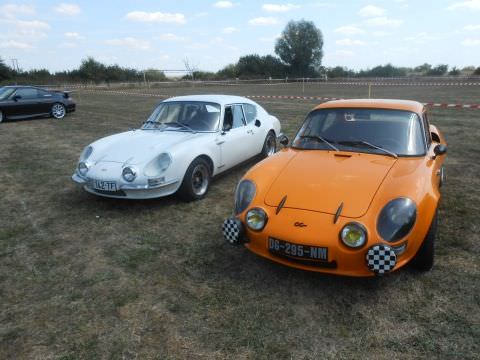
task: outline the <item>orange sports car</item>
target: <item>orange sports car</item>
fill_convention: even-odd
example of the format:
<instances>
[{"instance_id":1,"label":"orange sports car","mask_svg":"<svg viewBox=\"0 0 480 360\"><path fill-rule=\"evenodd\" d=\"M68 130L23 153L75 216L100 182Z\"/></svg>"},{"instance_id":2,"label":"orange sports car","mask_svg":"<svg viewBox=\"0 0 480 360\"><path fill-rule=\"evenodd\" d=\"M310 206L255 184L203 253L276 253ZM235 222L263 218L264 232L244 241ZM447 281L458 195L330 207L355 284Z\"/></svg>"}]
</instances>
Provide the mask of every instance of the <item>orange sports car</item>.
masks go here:
<instances>
[{"instance_id":1,"label":"orange sports car","mask_svg":"<svg viewBox=\"0 0 480 360\"><path fill-rule=\"evenodd\" d=\"M234 215L223 222L223 234L226 241L235 244L244 244L250 251L281 264L306 270L351 276L364 276L381 275L398 269L410 262L418 269L425 271L432 267L434 259L434 245L437 229L440 188L444 180L443 165L447 149L445 139L437 128L429 123L425 106L415 101L369 99L332 101L319 105L310 112L291 144L285 136L281 141L287 148L249 169L236 188Z\"/></svg>"}]
</instances>

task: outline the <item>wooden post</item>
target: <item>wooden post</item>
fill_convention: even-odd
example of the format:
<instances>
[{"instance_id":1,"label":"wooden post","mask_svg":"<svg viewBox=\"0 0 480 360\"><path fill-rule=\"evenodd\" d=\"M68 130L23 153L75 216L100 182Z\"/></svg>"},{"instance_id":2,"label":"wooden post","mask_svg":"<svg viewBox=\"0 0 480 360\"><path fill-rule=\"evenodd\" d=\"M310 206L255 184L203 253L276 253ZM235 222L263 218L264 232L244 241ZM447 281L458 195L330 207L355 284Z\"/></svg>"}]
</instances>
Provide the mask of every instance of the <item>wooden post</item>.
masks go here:
<instances>
[{"instance_id":1,"label":"wooden post","mask_svg":"<svg viewBox=\"0 0 480 360\"><path fill-rule=\"evenodd\" d=\"M369 83L368 92L368 97L370 100L371 96L371 83Z\"/></svg>"}]
</instances>

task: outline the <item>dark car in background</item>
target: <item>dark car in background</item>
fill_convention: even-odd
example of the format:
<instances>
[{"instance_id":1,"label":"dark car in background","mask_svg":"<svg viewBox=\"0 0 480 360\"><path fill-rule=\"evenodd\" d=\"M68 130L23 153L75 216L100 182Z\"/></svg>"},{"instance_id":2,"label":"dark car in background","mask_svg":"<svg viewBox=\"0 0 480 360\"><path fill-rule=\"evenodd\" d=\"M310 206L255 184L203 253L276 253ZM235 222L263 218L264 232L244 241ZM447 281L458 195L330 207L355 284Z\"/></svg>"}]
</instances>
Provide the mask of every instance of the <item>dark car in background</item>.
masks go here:
<instances>
[{"instance_id":1,"label":"dark car in background","mask_svg":"<svg viewBox=\"0 0 480 360\"><path fill-rule=\"evenodd\" d=\"M51 116L57 119L63 119L68 112L75 111L76 104L70 97L68 92L49 90L31 86L5 86L0 88L0 123L8 119L23 119L44 116Z\"/></svg>"}]
</instances>

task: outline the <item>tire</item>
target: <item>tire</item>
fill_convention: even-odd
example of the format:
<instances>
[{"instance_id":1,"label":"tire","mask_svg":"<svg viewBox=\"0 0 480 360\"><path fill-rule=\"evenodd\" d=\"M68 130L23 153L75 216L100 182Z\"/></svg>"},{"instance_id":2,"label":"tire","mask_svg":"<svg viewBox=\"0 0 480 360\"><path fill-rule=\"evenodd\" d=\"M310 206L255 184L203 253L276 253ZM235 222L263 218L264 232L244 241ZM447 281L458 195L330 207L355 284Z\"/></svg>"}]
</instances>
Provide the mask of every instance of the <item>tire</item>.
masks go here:
<instances>
[{"instance_id":1,"label":"tire","mask_svg":"<svg viewBox=\"0 0 480 360\"><path fill-rule=\"evenodd\" d=\"M0 111L0 122L1 124L4 120L4 116L2 111Z\"/></svg>"},{"instance_id":2,"label":"tire","mask_svg":"<svg viewBox=\"0 0 480 360\"><path fill-rule=\"evenodd\" d=\"M186 172L178 193L179 196L185 201L193 201L201 199L205 197L208 192L210 184L211 178L211 171L209 163L203 158L199 157L194 160L189 166Z\"/></svg>"},{"instance_id":3,"label":"tire","mask_svg":"<svg viewBox=\"0 0 480 360\"><path fill-rule=\"evenodd\" d=\"M54 103L52 106L51 111L51 115L56 119L62 119L64 118L66 114L66 110L64 105L60 103Z\"/></svg>"},{"instance_id":4,"label":"tire","mask_svg":"<svg viewBox=\"0 0 480 360\"><path fill-rule=\"evenodd\" d=\"M266 158L275 154L276 150L276 139L274 131L270 131L267 135L262 149L261 156L262 158Z\"/></svg>"},{"instance_id":5,"label":"tire","mask_svg":"<svg viewBox=\"0 0 480 360\"><path fill-rule=\"evenodd\" d=\"M434 263L434 244L437 236L438 214L438 210L434 216L428 232L421 247L420 248L412 261L412 266L416 269L420 271L428 271L433 267Z\"/></svg>"}]
</instances>

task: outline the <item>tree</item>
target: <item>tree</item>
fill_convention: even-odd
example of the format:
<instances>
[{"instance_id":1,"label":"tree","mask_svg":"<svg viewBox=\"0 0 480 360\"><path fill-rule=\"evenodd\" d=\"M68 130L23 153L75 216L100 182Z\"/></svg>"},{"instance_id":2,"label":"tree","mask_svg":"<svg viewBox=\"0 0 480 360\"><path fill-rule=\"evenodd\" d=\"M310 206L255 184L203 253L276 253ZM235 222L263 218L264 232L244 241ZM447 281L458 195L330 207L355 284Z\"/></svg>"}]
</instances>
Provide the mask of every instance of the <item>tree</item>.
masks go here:
<instances>
[{"instance_id":1,"label":"tree","mask_svg":"<svg viewBox=\"0 0 480 360\"><path fill-rule=\"evenodd\" d=\"M427 75L436 76L442 76L447 73L448 69L448 65L444 64L440 64L435 67L431 68L427 73Z\"/></svg>"},{"instance_id":2,"label":"tree","mask_svg":"<svg viewBox=\"0 0 480 360\"><path fill-rule=\"evenodd\" d=\"M292 21L288 23L283 31L281 36L277 41L275 47L275 52L284 63L288 65L290 74L294 76L309 76L315 74L317 68L321 65L321 61L323 56L323 37L321 31L316 27L314 23L310 21L306 21L302 19L298 22Z\"/></svg>"},{"instance_id":3,"label":"tree","mask_svg":"<svg viewBox=\"0 0 480 360\"><path fill-rule=\"evenodd\" d=\"M429 63L425 63L422 65L418 66L414 68L414 72L421 73L423 75L427 74L432 68L432 65L428 64Z\"/></svg>"},{"instance_id":4,"label":"tree","mask_svg":"<svg viewBox=\"0 0 480 360\"><path fill-rule=\"evenodd\" d=\"M355 72L352 70L347 69L349 68L338 66L335 67L326 69L327 77L330 78L345 78L350 77L355 75Z\"/></svg>"},{"instance_id":5,"label":"tree","mask_svg":"<svg viewBox=\"0 0 480 360\"><path fill-rule=\"evenodd\" d=\"M79 70L80 76L84 81L92 81L96 83L102 82L102 81L106 80L106 66L101 63L97 61L92 57L88 57L87 59L82 60Z\"/></svg>"},{"instance_id":6,"label":"tree","mask_svg":"<svg viewBox=\"0 0 480 360\"><path fill-rule=\"evenodd\" d=\"M0 81L8 80L12 78L13 77L13 73L12 69L5 64L3 60L3 59L0 58Z\"/></svg>"},{"instance_id":7,"label":"tree","mask_svg":"<svg viewBox=\"0 0 480 360\"><path fill-rule=\"evenodd\" d=\"M457 67L453 67L449 72L448 74L452 76L457 76L461 74L460 68L459 70Z\"/></svg>"},{"instance_id":8,"label":"tree","mask_svg":"<svg viewBox=\"0 0 480 360\"><path fill-rule=\"evenodd\" d=\"M480 67L477 67L473 73L473 75L480 75Z\"/></svg>"}]
</instances>

